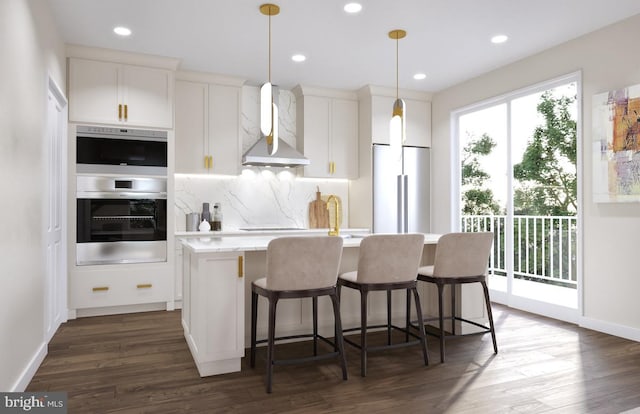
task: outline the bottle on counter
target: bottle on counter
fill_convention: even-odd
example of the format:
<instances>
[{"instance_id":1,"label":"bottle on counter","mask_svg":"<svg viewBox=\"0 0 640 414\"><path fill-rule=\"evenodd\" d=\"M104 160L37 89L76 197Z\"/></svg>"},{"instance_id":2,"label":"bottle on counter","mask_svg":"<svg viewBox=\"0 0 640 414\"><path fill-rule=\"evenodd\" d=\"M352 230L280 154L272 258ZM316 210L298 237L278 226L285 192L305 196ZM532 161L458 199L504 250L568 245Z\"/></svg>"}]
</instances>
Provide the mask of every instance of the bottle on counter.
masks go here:
<instances>
[{"instance_id":1,"label":"bottle on counter","mask_svg":"<svg viewBox=\"0 0 640 414\"><path fill-rule=\"evenodd\" d=\"M223 215L221 209L220 203L215 203L214 206L213 218L212 229L214 231L221 231L222 229L222 223Z\"/></svg>"},{"instance_id":2,"label":"bottle on counter","mask_svg":"<svg viewBox=\"0 0 640 414\"><path fill-rule=\"evenodd\" d=\"M211 227L212 222L211 213L209 208L210 204L205 202L203 202L202 213L200 217L201 220L206 221L208 222Z\"/></svg>"}]
</instances>

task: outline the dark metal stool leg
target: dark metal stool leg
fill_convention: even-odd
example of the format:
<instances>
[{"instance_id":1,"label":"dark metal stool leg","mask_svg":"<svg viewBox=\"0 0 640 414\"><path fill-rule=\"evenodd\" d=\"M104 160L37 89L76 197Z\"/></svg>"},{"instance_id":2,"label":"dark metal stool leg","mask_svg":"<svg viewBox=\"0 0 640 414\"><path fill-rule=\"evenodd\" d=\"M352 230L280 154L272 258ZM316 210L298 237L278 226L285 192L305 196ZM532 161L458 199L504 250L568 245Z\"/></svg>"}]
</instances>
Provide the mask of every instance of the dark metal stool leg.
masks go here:
<instances>
[{"instance_id":1,"label":"dark metal stool leg","mask_svg":"<svg viewBox=\"0 0 640 414\"><path fill-rule=\"evenodd\" d=\"M361 376L364 377L366 376L367 366L367 302L368 290L360 290L361 296Z\"/></svg>"},{"instance_id":2,"label":"dark metal stool leg","mask_svg":"<svg viewBox=\"0 0 640 414\"><path fill-rule=\"evenodd\" d=\"M338 351L339 350L337 342L338 334L340 334L340 337L343 337L342 328L338 329L338 325L334 325L334 351ZM340 311L339 304L340 306L341 285L338 284L336 287L336 296L338 303L338 312Z\"/></svg>"},{"instance_id":3,"label":"dark metal stool leg","mask_svg":"<svg viewBox=\"0 0 640 414\"><path fill-rule=\"evenodd\" d=\"M391 295L391 290L387 290L386 294L387 296L387 344L390 345L391 343L391 318L392 320L391 313L391 305L392 307L391 300L392 300Z\"/></svg>"},{"instance_id":4,"label":"dark metal stool leg","mask_svg":"<svg viewBox=\"0 0 640 414\"><path fill-rule=\"evenodd\" d=\"M440 355L441 363L443 363L445 359L444 348L445 336L444 327L443 304L443 295L444 285L439 283L437 284L438 290L438 299L439 317L440 339Z\"/></svg>"},{"instance_id":5,"label":"dark metal stool leg","mask_svg":"<svg viewBox=\"0 0 640 414\"><path fill-rule=\"evenodd\" d=\"M411 310L410 311L411 303L411 294L410 289L406 289L406 323L405 330L406 328L405 337L405 342L409 342L409 330L411 326L411 314L410 316Z\"/></svg>"},{"instance_id":6,"label":"dark metal stool leg","mask_svg":"<svg viewBox=\"0 0 640 414\"><path fill-rule=\"evenodd\" d=\"M412 288L415 301L415 305L417 314L418 323L418 327L420 335L420 341L422 346L423 354L425 365L429 365L428 350L427 352L426 336L421 306L418 293L416 287ZM409 293L409 290L406 291Z\"/></svg>"},{"instance_id":7,"label":"dark metal stool leg","mask_svg":"<svg viewBox=\"0 0 640 414\"><path fill-rule=\"evenodd\" d=\"M339 300L336 293L336 295L331 295L331 299L333 304L334 314L334 320L336 336L334 338L335 345L340 355L341 364L343 376L343 380L347 380L348 378L346 361L346 357L344 349L344 344L342 332L341 318L340 313Z\"/></svg>"},{"instance_id":8,"label":"dark metal stool leg","mask_svg":"<svg viewBox=\"0 0 640 414\"><path fill-rule=\"evenodd\" d=\"M498 353L497 343L496 339L495 330L492 312L490 301L488 288L486 282L482 281L481 283L483 288L488 317L489 318L490 330L494 349L494 353Z\"/></svg>"},{"instance_id":9,"label":"dark metal stool leg","mask_svg":"<svg viewBox=\"0 0 640 414\"><path fill-rule=\"evenodd\" d=\"M452 335L455 335L456 329L455 325L456 323L456 317L455 319L456 311L456 298L455 285L451 284L450 286L451 294L451 331Z\"/></svg>"},{"instance_id":10,"label":"dark metal stool leg","mask_svg":"<svg viewBox=\"0 0 640 414\"><path fill-rule=\"evenodd\" d=\"M266 392L271 394L272 390L272 381L274 361L275 333L276 306L278 301L277 297L269 297L269 311L268 334L267 357L267 377Z\"/></svg>"},{"instance_id":11,"label":"dark metal stool leg","mask_svg":"<svg viewBox=\"0 0 640 414\"><path fill-rule=\"evenodd\" d=\"M251 306L251 340L250 363L250 367L253 368L255 367L256 345L256 340L257 318L257 312L258 294L252 291Z\"/></svg>"},{"instance_id":12,"label":"dark metal stool leg","mask_svg":"<svg viewBox=\"0 0 640 414\"><path fill-rule=\"evenodd\" d=\"M318 341L318 324L317 320L318 306L318 298L319 297L316 296L312 297L312 301L313 325L313 355L316 356L318 355L317 351L318 345L317 347Z\"/></svg>"}]
</instances>

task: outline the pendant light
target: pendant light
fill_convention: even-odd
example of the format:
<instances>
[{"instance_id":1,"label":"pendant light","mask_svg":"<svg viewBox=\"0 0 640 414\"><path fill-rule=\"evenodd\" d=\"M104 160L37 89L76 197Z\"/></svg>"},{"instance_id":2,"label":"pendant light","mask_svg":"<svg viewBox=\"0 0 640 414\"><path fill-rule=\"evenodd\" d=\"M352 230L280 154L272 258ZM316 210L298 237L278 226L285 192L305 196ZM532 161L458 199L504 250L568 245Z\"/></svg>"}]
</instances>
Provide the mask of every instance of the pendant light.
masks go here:
<instances>
[{"instance_id":1,"label":"pendant light","mask_svg":"<svg viewBox=\"0 0 640 414\"><path fill-rule=\"evenodd\" d=\"M398 55L398 41L406 36L406 31L398 29L388 32L389 38L396 40L396 99L393 105L392 116L390 123L390 146L395 149L394 152L398 154L400 159L402 155L402 145L406 143L406 106L404 101L399 98L398 75L399 60Z\"/></svg>"},{"instance_id":2,"label":"pendant light","mask_svg":"<svg viewBox=\"0 0 640 414\"><path fill-rule=\"evenodd\" d=\"M260 92L260 127L262 134L266 137L268 154L273 155L278 151L278 110L277 106L274 102L273 91L273 86L271 82L271 17L279 14L280 10L279 6L269 3L260 5L260 12L269 17L268 54L268 82L262 85Z\"/></svg>"}]
</instances>

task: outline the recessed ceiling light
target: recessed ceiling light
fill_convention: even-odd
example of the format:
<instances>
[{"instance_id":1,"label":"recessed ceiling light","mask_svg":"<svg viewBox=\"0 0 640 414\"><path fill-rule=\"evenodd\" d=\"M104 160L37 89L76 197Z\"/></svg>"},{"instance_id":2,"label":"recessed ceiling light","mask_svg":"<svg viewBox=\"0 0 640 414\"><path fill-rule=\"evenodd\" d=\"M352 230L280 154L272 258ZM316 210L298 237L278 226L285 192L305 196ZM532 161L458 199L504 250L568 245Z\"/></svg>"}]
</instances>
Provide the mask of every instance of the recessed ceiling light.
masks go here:
<instances>
[{"instance_id":1,"label":"recessed ceiling light","mask_svg":"<svg viewBox=\"0 0 640 414\"><path fill-rule=\"evenodd\" d=\"M351 3L347 3L344 7L344 11L352 14L360 12L362 9L362 5L358 3L353 2Z\"/></svg>"},{"instance_id":2,"label":"recessed ceiling light","mask_svg":"<svg viewBox=\"0 0 640 414\"><path fill-rule=\"evenodd\" d=\"M132 33L130 29L126 27L120 26L113 28L114 33L115 33L120 36L128 36Z\"/></svg>"},{"instance_id":3,"label":"recessed ceiling light","mask_svg":"<svg viewBox=\"0 0 640 414\"><path fill-rule=\"evenodd\" d=\"M301 54L296 54L291 57L291 59L295 62L302 62L306 60L306 56Z\"/></svg>"},{"instance_id":4,"label":"recessed ceiling light","mask_svg":"<svg viewBox=\"0 0 640 414\"><path fill-rule=\"evenodd\" d=\"M424 73L417 73L412 77L416 80L422 80L426 78L426 74Z\"/></svg>"},{"instance_id":5,"label":"recessed ceiling light","mask_svg":"<svg viewBox=\"0 0 640 414\"><path fill-rule=\"evenodd\" d=\"M491 38L491 42L495 44L500 44L505 42L508 40L508 36L502 34L500 35L496 35Z\"/></svg>"}]
</instances>

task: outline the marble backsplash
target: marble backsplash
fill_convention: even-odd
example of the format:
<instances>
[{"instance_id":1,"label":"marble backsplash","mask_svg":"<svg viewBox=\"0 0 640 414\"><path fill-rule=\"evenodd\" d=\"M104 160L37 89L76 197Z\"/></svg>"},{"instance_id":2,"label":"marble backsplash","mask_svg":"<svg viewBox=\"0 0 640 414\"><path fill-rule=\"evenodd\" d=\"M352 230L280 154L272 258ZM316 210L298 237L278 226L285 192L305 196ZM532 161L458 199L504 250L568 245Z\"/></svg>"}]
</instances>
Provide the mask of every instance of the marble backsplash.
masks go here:
<instances>
[{"instance_id":1,"label":"marble backsplash","mask_svg":"<svg viewBox=\"0 0 640 414\"><path fill-rule=\"evenodd\" d=\"M346 215L348 208L348 184L346 180L327 180L296 178L290 171L284 170L279 172L267 170L247 169L239 176L217 176L175 175L175 215L176 231L184 231L186 227L186 213L202 212L202 202L209 202L211 211L215 202L221 203L223 215L223 225L226 230L241 227L308 227L308 205L316 196L316 188L319 187L323 195L334 194L340 197L342 201L343 220L342 227L348 227Z\"/></svg>"},{"instance_id":2,"label":"marble backsplash","mask_svg":"<svg viewBox=\"0 0 640 414\"><path fill-rule=\"evenodd\" d=\"M175 174L175 215L176 231L184 231L186 227L186 214L193 212L202 212L202 202L208 202L212 212L214 203L219 202L222 208L224 228L229 229L241 227L308 227L308 207L310 202L316 198L316 189L319 188L323 195L336 194L342 201L343 221L342 226L347 228L348 194L348 180L297 178L295 169L267 168L258 168L253 167L242 170L239 176ZM246 151L259 137L259 87L245 86L242 88L241 109L241 128L242 152ZM287 90L279 90L279 130L280 138L295 148L296 142L296 105L294 93Z\"/></svg>"}]
</instances>

